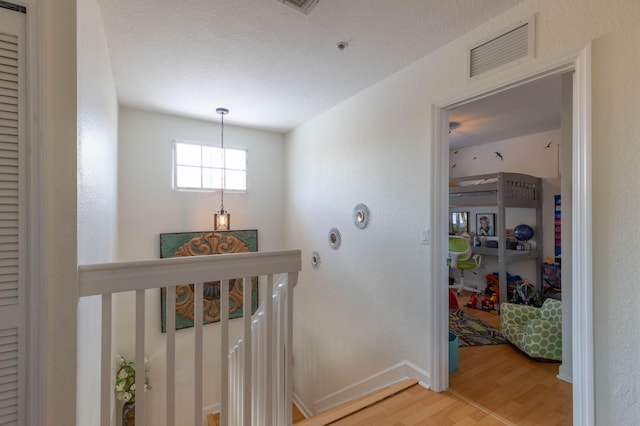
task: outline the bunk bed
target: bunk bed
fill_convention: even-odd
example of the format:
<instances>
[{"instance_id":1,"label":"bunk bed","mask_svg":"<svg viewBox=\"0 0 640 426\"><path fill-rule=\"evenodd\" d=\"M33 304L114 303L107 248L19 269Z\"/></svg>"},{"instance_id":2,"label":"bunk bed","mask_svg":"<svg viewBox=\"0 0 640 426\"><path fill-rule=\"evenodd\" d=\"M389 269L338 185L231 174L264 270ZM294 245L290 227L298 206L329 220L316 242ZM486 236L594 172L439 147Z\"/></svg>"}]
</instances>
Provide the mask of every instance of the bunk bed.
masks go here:
<instances>
[{"instance_id":1,"label":"bunk bed","mask_svg":"<svg viewBox=\"0 0 640 426\"><path fill-rule=\"evenodd\" d=\"M498 257L499 290L500 302L506 302L509 298L507 287L507 270L510 263L530 259L536 262L537 275L533 281L541 295L542 227L542 178L516 173L498 172L500 173L470 176L450 179L449 190L449 207L467 207L496 206L497 210L495 226L495 235L497 239L497 248L487 247L473 247L473 253ZM505 226L506 208L531 208L536 210L536 222L533 226L536 243L535 247L529 250L509 250L506 246Z\"/></svg>"}]
</instances>

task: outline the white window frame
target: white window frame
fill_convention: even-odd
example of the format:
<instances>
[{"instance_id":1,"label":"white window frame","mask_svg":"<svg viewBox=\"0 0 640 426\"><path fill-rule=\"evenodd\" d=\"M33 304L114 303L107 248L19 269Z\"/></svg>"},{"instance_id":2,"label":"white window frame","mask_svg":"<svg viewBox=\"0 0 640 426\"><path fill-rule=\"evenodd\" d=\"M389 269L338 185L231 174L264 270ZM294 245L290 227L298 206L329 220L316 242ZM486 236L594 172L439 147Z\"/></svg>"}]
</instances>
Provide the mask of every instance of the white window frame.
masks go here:
<instances>
[{"instance_id":1,"label":"white window frame","mask_svg":"<svg viewBox=\"0 0 640 426\"><path fill-rule=\"evenodd\" d=\"M178 175L177 148L177 144L185 144L198 146L202 149L204 147L220 148L219 145L194 141L190 141L179 139L173 139L172 162L172 185L174 190L178 191L213 192L220 191L220 187L219 182L216 182L213 187L203 187L201 178L201 187L184 187L178 186ZM248 148L232 147L224 147L225 155L229 151L245 151L245 160L244 169L230 168L225 165L222 169L225 173L228 171L237 171L244 172L245 176L245 189L241 189L229 188L225 178L225 186L224 191L231 193L246 193L248 188ZM201 175L202 177L202 169L206 168L200 164Z\"/></svg>"}]
</instances>

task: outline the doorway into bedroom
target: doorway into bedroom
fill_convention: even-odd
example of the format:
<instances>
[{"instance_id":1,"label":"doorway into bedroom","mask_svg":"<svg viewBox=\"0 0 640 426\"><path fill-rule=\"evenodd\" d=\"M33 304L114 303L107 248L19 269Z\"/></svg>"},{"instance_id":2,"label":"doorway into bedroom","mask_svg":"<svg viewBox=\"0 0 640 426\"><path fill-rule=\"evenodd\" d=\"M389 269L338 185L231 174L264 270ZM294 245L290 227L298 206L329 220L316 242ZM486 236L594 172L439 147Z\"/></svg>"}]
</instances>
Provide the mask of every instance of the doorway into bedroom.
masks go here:
<instances>
[{"instance_id":1,"label":"doorway into bedroom","mask_svg":"<svg viewBox=\"0 0 640 426\"><path fill-rule=\"evenodd\" d=\"M563 362L536 360L508 341L500 329L500 305L505 302L540 306L547 299L556 299L561 306L570 306L571 258L571 219L572 72L536 80L449 110L449 175L450 181L449 240L462 237L468 241L472 255L468 261L450 268L449 329L458 336L457 370L449 374L450 389L517 424L527 421L527 415L540 415L538 407L543 406L550 422L557 424L572 424L572 385L555 377L571 381L571 333L570 314L558 323L559 350L567 348ZM510 182L522 192L509 202L503 195ZM530 181L540 183L530 201L527 191ZM516 398L531 392L536 392L536 399ZM483 191L500 188L503 197ZM568 337L563 345L560 330ZM540 403L540 394L549 399ZM506 279L506 285L498 285Z\"/></svg>"}]
</instances>

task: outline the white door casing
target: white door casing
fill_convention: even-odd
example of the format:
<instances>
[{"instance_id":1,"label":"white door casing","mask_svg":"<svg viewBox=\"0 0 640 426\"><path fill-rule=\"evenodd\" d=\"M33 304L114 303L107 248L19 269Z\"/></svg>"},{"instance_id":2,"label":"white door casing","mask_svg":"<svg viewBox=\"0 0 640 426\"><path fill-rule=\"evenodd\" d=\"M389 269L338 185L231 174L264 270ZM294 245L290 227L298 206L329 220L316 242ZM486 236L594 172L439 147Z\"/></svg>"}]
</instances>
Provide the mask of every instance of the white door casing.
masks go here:
<instances>
[{"instance_id":1,"label":"white door casing","mask_svg":"<svg viewBox=\"0 0 640 426\"><path fill-rule=\"evenodd\" d=\"M573 168L572 172L573 210L573 237L572 252L573 270L572 303L573 345L573 423L588 426L595 425L593 318L592 284L593 280L591 230L592 226L591 141L591 44L585 48L548 61L542 61L536 66L529 65L526 70L512 73L499 82L484 86L477 86L457 97L435 104L432 109L433 141L431 149L433 177L431 190L435 194L430 213L431 218L430 225L433 230L433 243L430 261L431 266L430 329L429 342L434 354L429 367L431 380L430 386L433 390L442 391L448 389L448 286L440 284L448 282L446 239L446 231L448 227L448 110L468 102L541 78L574 71L573 107Z\"/></svg>"},{"instance_id":2,"label":"white door casing","mask_svg":"<svg viewBox=\"0 0 640 426\"><path fill-rule=\"evenodd\" d=\"M26 268L27 239L26 149L26 10L19 6L14 9L0 8L0 401L0 424L26 424L27 374L28 357L26 348L28 339L27 316L27 300L28 294Z\"/></svg>"}]
</instances>

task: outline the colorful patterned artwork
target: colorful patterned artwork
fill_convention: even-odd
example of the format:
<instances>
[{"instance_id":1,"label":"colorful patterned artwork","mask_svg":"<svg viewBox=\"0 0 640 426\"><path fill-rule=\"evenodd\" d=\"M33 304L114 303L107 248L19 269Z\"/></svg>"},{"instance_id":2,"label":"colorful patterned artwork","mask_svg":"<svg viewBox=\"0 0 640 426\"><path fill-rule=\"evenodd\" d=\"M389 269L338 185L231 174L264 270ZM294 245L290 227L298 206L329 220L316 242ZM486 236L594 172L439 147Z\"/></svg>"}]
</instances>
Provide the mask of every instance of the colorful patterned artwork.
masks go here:
<instances>
[{"instance_id":1,"label":"colorful patterned artwork","mask_svg":"<svg viewBox=\"0 0 640 426\"><path fill-rule=\"evenodd\" d=\"M247 252L257 252L257 230L241 230L239 231L218 231L196 232L170 233L160 234L160 258ZM194 285L185 283L176 287L176 329L193 327L194 316L193 312L194 296ZM204 324L220 321L220 282L216 281L204 282ZM243 317L243 278L229 280L229 318ZM166 332L166 288L161 290L161 324L162 332ZM252 314L256 311L258 304L258 277L252 277Z\"/></svg>"}]
</instances>

